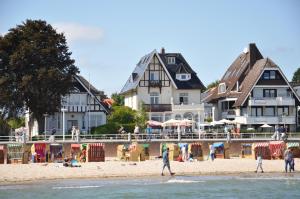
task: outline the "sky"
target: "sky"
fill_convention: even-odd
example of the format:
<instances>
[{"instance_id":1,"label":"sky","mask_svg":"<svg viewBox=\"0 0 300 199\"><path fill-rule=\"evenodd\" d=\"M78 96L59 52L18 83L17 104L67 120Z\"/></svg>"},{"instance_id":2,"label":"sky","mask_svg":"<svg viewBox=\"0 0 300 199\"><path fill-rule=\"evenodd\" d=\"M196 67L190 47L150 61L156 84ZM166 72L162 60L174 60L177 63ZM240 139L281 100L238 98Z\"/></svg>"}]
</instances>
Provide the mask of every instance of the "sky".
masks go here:
<instances>
[{"instance_id":1,"label":"sky","mask_svg":"<svg viewBox=\"0 0 300 199\"><path fill-rule=\"evenodd\" d=\"M24 1L14 0L0 0L0 34L4 35L12 28L28 19L41 19L46 21L50 24L59 32L64 32L76 66L80 69L80 73L98 89L103 91L109 96L115 92L120 92L125 83L141 57L155 49L159 51L163 46L167 52L176 52L182 54L204 84L207 85L215 80L220 79L230 65L249 43L256 43L263 56L271 58L283 71L290 81L294 73L300 66L300 1L296 0L254 0L248 1L226 0L211 0L205 1L179 0L167 1L153 0L149 1L137 0L120 1L112 0L106 1L98 0L28 0Z\"/></svg>"}]
</instances>

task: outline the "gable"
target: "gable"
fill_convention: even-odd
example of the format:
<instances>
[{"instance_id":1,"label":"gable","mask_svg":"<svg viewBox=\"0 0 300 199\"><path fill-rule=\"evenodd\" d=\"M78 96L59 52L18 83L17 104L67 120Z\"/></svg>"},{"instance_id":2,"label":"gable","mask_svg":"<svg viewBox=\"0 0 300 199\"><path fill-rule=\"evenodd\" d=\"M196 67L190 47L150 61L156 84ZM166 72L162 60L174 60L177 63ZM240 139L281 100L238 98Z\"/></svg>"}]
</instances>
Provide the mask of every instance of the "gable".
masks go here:
<instances>
[{"instance_id":1,"label":"gable","mask_svg":"<svg viewBox=\"0 0 300 199\"><path fill-rule=\"evenodd\" d=\"M239 96L234 105L234 107L242 106L245 102L256 85L260 85L258 83L261 79L266 71L276 71L275 76L278 74L278 78L279 84L271 84L274 85L280 85L278 86L284 85L288 85L292 92L293 92L295 98L299 103L299 98L295 91L294 90L290 85L283 73L280 69L273 61L268 58L264 59L262 59L256 62L252 69L246 77L242 85L243 87L241 95ZM276 76L275 79L271 79L271 81L276 80ZM264 84L267 85L272 85L270 84ZM265 81L267 80L262 80Z\"/></svg>"},{"instance_id":2,"label":"gable","mask_svg":"<svg viewBox=\"0 0 300 199\"><path fill-rule=\"evenodd\" d=\"M158 65L158 64L162 67L163 71L164 71L169 79L167 80L170 80L175 88L177 88L176 85L170 75L164 64L160 58L156 50L155 50L150 53L142 57L136 66L134 70L123 87L120 93L123 94L124 94L132 90L136 89L139 84L141 79L144 78L145 81L145 79L144 75L146 70L147 70L150 63L155 61L155 64ZM144 82L143 85L144 86L145 86ZM150 66L153 67L155 66ZM134 75L134 79L133 77Z\"/></svg>"},{"instance_id":3,"label":"gable","mask_svg":"<svg viewBox=\"0 0 300 199\"><path fill-rule=\"evenodd\" d=\"M148 87L155 86L155 84L159 84L162 87L170 87L171 83L171 81L165 69L159 60L157 56L158 55L154 55L150 61L144 72L144 73L139 82L139 87Z\"/></svg>"},{"instance_id":4,"label":"gable","mask_svg":"<svg viewBox=\"0 0 300 199\"><path fill-rule=\"evenodd\" d=\"M261 75L256 85L288 85L284 78L280 72L280 71L272 69L265 69Z\"/></svg>"}]
</instances>

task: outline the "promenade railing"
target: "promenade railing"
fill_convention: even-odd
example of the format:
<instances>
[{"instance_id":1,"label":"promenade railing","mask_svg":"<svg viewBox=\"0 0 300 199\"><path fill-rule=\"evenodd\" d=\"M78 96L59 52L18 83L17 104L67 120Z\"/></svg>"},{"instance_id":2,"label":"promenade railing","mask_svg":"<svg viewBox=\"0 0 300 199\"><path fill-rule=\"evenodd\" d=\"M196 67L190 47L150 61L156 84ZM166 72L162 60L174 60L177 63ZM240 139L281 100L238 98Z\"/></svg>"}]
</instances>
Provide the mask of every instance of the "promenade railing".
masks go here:
<instances>
[{"instance_id":1,"label":"promenade railing","mask_svg":"<svg viewBox=\"0 0 300 199\"><path fill-rule=\"evenodd\" d=\"M67 142L65 143L72 142L124 142L139 141L143 142L148 141L196 141L207 140L211 141L218 140L228 140L227 134L222 133L210 132L205 133L187 133L183 134L173 133L164 133L142 134L134 134L130 133L120 134L110 134L88 135L82 135L78 138L75 136L67 135L66 134L64 140L62 135L41 135L30 138L22 136L0 136L0 143L15 143L38 142L45 141L50 143L55 142ZM230 140L247 140L259 140L263 141L264 140L269 141L274 140L273 135L274 133L257 132L255 133L251 133L231 134ZM300 141L300 133L294 132L296 133L287 133L288 137L287 140L291 140Z\"/></svg>"}]
</instances>

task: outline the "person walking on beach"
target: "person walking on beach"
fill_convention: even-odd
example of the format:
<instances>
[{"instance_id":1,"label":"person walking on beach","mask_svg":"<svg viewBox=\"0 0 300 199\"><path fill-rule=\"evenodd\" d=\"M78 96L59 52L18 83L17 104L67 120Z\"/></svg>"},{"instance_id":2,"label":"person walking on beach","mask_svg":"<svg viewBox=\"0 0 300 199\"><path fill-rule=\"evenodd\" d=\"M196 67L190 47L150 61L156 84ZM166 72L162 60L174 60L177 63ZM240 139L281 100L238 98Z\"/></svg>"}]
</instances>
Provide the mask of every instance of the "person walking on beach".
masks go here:
<instances>
[{"instance_id":1,"label":"person walking on beach","mask_svg":"<svg viewBox=\"0 0 300 199\"><path fill-rule=\"evenodd\" d=\"M163 172L165 167L167 166L168 169L171 176L172 176L176 173L171 172L169 158L169 148L167 148L163 153L163 167L161 175L164 176Z\"/></svg>"},{"instance_id":2,"label":"person walking on beach","mask_svg":"<svg viewBox=\"0 0 300 199\"><path fill-rule=\"evenodd\" d=\"M207 159L208 161L209 157L210 157L212 161L214 161L215 155L215 149L213 145L209 145L210 152Z\"/></svg>"},{"instance_id":3,"label":"person walking on beach","mask_svg":"<svg viewBox=\"0 0 300 199\"><path fill-rule=\"evenodd\" d=\"M293 155L290 150L291 149L287 149L284 154L285 166L285 171L287 174L288 168L289 165L289 172L291 172L292 168L292 163Z\"/></svg>"},{"instance_id":4,"label":"person walking on beach","mask_svg":"<svg viewBox=\"0 0 300 199\"><path fill-rule=\"evenodd\" d=\"M262 166L262 157L261 153L258 153L257 158L257 167L255 172L257 173L258 172L258 168L262 169L261 170L261 173L264 173Z\"/></svg>"}]
</instances>

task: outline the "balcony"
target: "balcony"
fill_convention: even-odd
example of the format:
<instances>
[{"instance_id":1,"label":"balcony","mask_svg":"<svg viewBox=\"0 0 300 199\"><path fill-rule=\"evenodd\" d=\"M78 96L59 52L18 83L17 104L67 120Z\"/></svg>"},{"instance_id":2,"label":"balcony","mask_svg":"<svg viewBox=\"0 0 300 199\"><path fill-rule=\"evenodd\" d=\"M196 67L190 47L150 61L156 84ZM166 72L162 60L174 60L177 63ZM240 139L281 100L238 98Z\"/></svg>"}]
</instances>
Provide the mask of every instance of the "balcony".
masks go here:
<instances>
[{"instance_id":1,"label":"balcony","mask_svg":"<svg viewBox=\"0 0 300 199\"><path fill-rule=\"evenodd\" d=\"M204 104L197 104L191 103L193 104L173 104L172 109L174 111L184 111L182 110L186 111L201 110L205 111L204 110Z\"/></svg>"},{"instance_id":2,"label":"balcony","mask_svg":"<svg viewBox=\"0 0 300 199\"><path fill-rule=\"evenodd\" d=\"M159 112L172 111L172 109L171 104L144 104L144 108L146 112Z\"/></svg>"},{"instance_id":3,"label":"balcony","mask_svg":"<svg viewBox=\"0 0 300 199\"><path fill-rule=\"evenodd\" d=\"M152 87L161 87L162 85L162 81L160 80L150 80L149 82L149 86Z\"/></svg>"},{"instance_id":4,"label":"balcony","mask_svg":"<svg viewBox=\"0 0 300 199\"><path fill-rule=\"evenodd\" d=\"M85 105L65 105L67 106L63 106L61 107L68 110L65 112L84 112L88 111L88 107Z\"/></svg>"},{"instance_id":5,"label":"balcony","mask_svg":"<svg viewBox=\"0 0 300 199\"><path fill-rule=\"evenodd\" d=\"M295 99L291 97L275 97L273 98L250 98L249 101L249 106L295 106Z\"/></svg>"},{"instance_id":6,"label":"balcony","mask_svg":"<svg viewBox=\"0 0 300 199\"><path fill-rule=\"evenodd\" d=\"M261 124L265 123L270 124L295 124L296 122L296 117L294 116L263 116L259 117L253 116L238 116L234 119L238 122L242 124Z\"/></svg>"},{"instance_id":7,"label":"balcony","mask_svg":"<svg viewBox=\"0 0 300 199\"><path fill-rule=\"evenodd\" d=\"M222 118L230 119L234 119L236 117L236 113L235 110L231 109L228 109L230 110L224 111L222 113Z\"/></svg>"}]
</instances>

